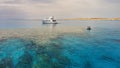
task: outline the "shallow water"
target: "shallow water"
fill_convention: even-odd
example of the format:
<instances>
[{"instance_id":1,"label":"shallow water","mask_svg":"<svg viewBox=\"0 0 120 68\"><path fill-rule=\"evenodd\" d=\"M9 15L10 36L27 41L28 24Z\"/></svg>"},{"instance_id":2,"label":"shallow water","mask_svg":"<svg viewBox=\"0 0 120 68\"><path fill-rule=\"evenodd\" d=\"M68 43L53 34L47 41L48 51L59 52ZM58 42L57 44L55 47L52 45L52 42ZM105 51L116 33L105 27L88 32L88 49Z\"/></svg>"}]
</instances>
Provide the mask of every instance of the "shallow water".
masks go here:
<instances>
[{"instance_id":1,"label":"shallow water","mask_svg":"<svg viewBox=\"0 0 120 68\"><path fill-rule=\"evenodd\" d=\"M3 36L0 40L0 68L120 68L120 29L120 21L59 21L59 24L55 25L43 25L40 23L34 23L34 25L29 25L22 27L19 25L17 28L26 28L28 29L36 27L42 27L46 28L51 31L51 30L58 31L57 27L73 28L71 27L82 27L82 32L79 32L76 28L73 30L68 30L70 29L64 30L62 31L68 31L65 33L57 32L60 33L53 38L50 38L49 41L48 41L43 44L39 43L43 40L45 41L47 40L45 39L40 38L38 39L43 39L39 41L38 42L37 30L35 33L33 37L35 39L29 38L30 39L21 37L23 36L17 37L12 37L14 36L3 39ZM9 25L9 27L1 27L2 31L5 29L9 28L10 29L11 27L11 30L16 28L16 27ZM92 28L92 30L91 31L87 31L86 28L87 26L91 26ZM30 36L27 37L31 37L31 34ZM30 21L33 22L35 21ZM28 33L30 32L25 32ZM8 35L7 33L6 36Z\"/></svg>"}]
</instances>

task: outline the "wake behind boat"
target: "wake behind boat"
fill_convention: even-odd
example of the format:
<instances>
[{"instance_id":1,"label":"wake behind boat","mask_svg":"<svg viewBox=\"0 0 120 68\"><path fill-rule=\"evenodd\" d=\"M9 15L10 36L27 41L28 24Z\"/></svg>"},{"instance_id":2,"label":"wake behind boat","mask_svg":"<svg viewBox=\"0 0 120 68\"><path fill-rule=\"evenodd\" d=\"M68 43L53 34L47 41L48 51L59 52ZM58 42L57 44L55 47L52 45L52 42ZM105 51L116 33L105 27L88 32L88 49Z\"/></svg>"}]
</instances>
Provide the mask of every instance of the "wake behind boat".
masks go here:
<instances>
[{"instance_id":1,"label":"wake behind boat","mask_svg":"<svg viewBox=\"0 0 120 68\"><path fill-rule=\"evenodd\" d=\"M45 24L58 24L56 20L55 20L53 16L51 17L50 17L47 19L42 20L42 23Z\"/></svg>"}]
</instances>

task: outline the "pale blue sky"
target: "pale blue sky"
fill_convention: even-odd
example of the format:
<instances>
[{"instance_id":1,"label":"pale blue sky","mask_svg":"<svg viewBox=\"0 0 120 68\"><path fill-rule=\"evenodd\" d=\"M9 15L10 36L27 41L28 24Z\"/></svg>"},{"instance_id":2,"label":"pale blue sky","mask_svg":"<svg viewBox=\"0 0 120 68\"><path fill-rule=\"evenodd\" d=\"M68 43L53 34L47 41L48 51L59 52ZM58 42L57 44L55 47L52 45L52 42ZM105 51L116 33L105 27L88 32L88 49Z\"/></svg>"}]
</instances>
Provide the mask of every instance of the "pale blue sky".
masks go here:
<instances>
[{"instance_id":1,"label":"pale blue sky","mask_svg":"<svg viewBox=\"0 0 120 68\"><path fill-rule=\"evenodd\" d=\"M18 18L44 18L50 16L55 16L57 18L68 18L85 17L120 17L120 10L119 8L120 4L120 0L0 0L0 19Z\"/></svg>"}]
</instances>

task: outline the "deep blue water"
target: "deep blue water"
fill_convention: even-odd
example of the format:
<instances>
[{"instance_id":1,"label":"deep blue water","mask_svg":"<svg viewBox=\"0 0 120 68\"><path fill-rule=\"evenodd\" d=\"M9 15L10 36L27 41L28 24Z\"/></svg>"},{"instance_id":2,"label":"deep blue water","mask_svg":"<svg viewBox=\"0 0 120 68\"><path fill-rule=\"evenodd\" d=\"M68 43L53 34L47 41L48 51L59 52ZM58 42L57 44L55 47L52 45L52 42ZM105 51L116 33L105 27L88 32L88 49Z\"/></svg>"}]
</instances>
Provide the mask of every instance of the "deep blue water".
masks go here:
<instances>
[{"instance_id":1,"label":"deep blue water","mask_svg":"<svg viewBox=\"0 0 120 68\"><path fill-rule=\"evenodd\" d=\"M59 26L68 26L78 26L82 27L91 26L92 28L92 30L90 31L84 30L84 33L75 35L73 34L67 34L61 35L56 38L50 40L51 42L44 44L38 44L33 41L29 39L29 40L18 38L11 38L3 40L0 41L0 68L120 68L120 21L59 21L60 23L56 25L56 27ZM29 26L27 23L27 27L25 26L21 26L18 22L19 27L17 27L13 25L8 25L9 27L6 28L22 28L41 27L42 27L45 25L40 25L42 24L38 22L39 21L31 21L31 23ZM3 29L7 27L6 26L5 24L1 24L4 25L4 28L2 26L1 29ZM50 25L46 25L45 27L47 27ZM26 22L30 22L28 21L23 21ZM35 23L33 24L32 22L34 22Z\"/></svg>"}]
</instances>

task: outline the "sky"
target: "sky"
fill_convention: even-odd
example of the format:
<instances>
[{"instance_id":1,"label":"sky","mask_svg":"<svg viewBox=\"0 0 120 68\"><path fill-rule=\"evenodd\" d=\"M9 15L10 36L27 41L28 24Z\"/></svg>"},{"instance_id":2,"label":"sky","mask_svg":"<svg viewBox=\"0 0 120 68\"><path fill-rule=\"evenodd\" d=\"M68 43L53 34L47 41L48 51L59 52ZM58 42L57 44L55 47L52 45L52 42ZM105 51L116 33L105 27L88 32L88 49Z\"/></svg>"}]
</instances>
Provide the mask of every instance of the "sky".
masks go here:
<instances>
[{"instance_id":1,"label":"sky","mask_svg":"<svg viewBox=\"0 0 120 68\"><path fill-rule=\"evenodd\" d=\"M115 17L120 17L120 7L119 9L120 4L120 0L0 0L0 19L15 19L13 18L20 19L40 19L45 18L51 16L55 16L57 18L79 18L83 17L81 18L99 17L106 17L110 18Z\"/></svg>"}]
</instances>

